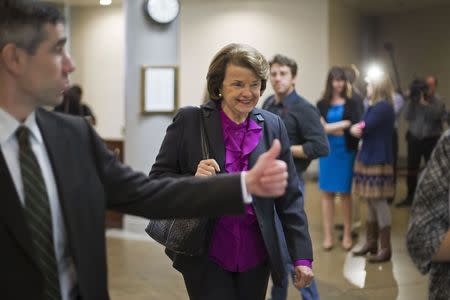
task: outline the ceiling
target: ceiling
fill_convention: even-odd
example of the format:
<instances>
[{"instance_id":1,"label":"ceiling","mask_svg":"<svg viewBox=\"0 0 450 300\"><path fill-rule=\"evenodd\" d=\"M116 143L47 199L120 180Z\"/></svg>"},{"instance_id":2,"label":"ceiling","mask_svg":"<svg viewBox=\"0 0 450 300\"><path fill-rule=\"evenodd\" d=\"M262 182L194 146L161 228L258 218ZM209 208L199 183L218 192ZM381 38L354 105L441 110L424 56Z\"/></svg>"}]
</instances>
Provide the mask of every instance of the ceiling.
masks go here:
<instances>
[{"instance_id":1,"label":"ceiling","mask_svg":"<svg viewBox=\"0 0 450 300\"><path fill-rule=\"evenodd\" d=\"M81 6L98 6L99 4L99 0L46 0L46 1L63 4ZM112 0L112 4L122 4L124 0ZM137 0L133 0L131 1L135 1Z\"/></svg>"},{"instance_id":2,"label":"ceiling","mask_svg":"<svg viewBox=\"0 0 450 300\"><path fill-rule=\"evenodd\" d=\"M450 0L342 0L347 4L353 6L357 8L364 14L374 15L391 14L401 13L429 8L445 6L450 11ZM340 0L329 0L332 1L342 1Z\"/></svg>"},{"instance_id":3,"label":"ceiling","mask_svg":"<svg viewBox=\"0 0 450 300\"><path fill-rule=\"evenodd\" d=\"M427 8L443 6L447 6L450 12L450 0L328 0L331 1L342 1L348 5L354 6L364 14L374 15L399 13L407 11L412 11ZM99 0L46 0L49 1L64 4L82 6L95 6L99 5ZM112 0L114 4L121 4L125 1L141 1L139 0ZM243 1L280 1L278 0L240 0ZM205 0L208 1L224 1L222 0ZM181 2L186 1L193 1L191 0L181 0Z\"/></svg>"}]
</instances>

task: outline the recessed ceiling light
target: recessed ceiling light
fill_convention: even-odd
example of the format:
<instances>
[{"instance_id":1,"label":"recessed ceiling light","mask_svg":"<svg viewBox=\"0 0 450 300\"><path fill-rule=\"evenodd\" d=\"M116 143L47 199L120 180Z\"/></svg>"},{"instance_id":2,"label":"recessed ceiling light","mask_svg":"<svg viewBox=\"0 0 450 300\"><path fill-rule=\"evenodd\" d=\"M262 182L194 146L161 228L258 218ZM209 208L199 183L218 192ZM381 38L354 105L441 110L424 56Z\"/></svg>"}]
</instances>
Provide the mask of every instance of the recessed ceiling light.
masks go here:
<instances>
[{"instance_id":1,"label":"recessed ceiling light","mask_svg":"<svg viewBox=\"0 0 450 300\"><path fill-rule=\"evenodd\" d=\"M105 6L110 5L112 4L112 0L100 0L100 5Z\"/></svg>"}]
</instances>

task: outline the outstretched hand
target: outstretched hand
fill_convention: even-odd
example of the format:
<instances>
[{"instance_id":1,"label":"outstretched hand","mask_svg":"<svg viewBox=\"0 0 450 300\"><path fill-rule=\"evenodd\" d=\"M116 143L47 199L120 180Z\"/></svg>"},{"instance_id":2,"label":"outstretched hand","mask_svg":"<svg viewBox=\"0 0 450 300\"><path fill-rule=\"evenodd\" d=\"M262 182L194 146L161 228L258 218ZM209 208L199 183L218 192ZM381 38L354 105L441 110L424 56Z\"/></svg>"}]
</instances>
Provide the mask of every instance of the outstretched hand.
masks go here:
<instances>
[{"instance_id":1,"label":"outstretched hand","mask_svg":"<svg viewBox=\"0 0 450 300\"><path fill-rule=\"evenodd\" d=\"M277 159L281 152L281 145L279 140L274 140L271 148L259 157L256 163L252 169L246 173L245 181L246 183L248 192L253 195L264 197L278 197L284 195L286 188L288 175L286 162Z\"/></svg>"}]
</instances>

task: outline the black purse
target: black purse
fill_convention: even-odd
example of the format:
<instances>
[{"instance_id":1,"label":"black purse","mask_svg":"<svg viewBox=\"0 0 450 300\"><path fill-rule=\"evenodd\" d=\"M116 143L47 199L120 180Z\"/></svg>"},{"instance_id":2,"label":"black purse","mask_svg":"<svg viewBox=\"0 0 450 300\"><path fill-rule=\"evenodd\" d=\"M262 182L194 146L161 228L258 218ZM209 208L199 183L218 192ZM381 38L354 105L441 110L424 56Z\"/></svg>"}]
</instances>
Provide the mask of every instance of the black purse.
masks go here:
<instances>
[{"instance_id":1,"label":"black purse","mask_svg":"<svg viewBox=\"0 0 450 300\"><path fill-rule=\"evenodd\" d=\"M175 219L151 220L145 230L150 237L170 250L178 254L193 256L200 256L206 253L206 249L208 248L210 232L211 232L211 220L208 218L195 218L191 219ZM202 155L203 160L210 158L209 151L209 144L206 131L204 124L203 108L199 107L200 121L200 131Z\"/></svg>"}]
</instances>

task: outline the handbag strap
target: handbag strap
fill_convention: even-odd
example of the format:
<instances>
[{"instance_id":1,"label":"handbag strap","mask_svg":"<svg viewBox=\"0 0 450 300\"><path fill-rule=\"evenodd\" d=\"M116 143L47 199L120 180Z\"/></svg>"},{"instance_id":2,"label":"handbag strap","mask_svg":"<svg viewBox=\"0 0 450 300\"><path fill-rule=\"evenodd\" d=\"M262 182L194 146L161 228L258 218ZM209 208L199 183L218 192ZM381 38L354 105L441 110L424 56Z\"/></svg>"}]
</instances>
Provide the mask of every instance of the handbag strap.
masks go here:
<instances>
[{"instance_id":1,"label":"handbag strap","mask_svg":"<svg viewBox=\"0 0 450 300\"><path fill-rule=\"evenodd\" d=\"M204 121L204 115L203 110L200 106L200 130L201 142L202 154L202 158L203 160L210 159L209 145L209 141L208 140L205 126Z\"/></svg>"}]
</instances>

